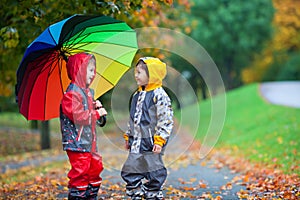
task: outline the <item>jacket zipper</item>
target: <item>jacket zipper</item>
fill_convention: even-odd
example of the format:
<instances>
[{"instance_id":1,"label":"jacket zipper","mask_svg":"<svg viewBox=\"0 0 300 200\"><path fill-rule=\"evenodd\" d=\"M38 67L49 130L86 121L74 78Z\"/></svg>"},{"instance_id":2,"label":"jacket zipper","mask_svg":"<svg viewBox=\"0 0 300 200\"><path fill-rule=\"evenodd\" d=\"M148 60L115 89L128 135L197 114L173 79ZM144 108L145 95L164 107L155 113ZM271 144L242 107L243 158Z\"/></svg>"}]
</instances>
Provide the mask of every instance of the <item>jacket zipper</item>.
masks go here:
<instances>
[{"instance_id":1,"label":"jacket zipper","mask_svg":"<svg viewBox=\"0 0 300 200\"><path fill-rule=\"evenodd\" d=\"M79 132L77 141L80 141L83 130L83 126L81 126Z\"/></svg>"}]
</instances>

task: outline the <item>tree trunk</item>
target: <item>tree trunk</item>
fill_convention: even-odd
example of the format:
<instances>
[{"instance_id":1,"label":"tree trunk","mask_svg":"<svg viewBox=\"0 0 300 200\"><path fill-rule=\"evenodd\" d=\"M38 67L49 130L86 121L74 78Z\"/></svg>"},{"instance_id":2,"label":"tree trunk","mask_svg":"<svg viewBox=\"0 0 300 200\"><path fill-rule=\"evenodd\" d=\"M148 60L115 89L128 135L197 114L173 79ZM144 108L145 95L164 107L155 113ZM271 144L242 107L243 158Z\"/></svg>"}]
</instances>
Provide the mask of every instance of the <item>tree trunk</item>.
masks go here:
<instances>
[{"instance_id":1,"label":"tree trunk","mask_svg":"<svg viewBox=\"0 0 300 200\"><path fill-rule=\"evenodd\" d=\"M224 82L226 90L231 90L233 87L233 82L231 74L232 72L232 62L233 64L232 58L228 58L226 59L225 60L225 65L223 69L224 73L223 76L224 74Z\"/></svg>"},{"instance_id":2,"label":"tree trunk","mask_svg":"<svg viewBox=\"0 0 300 200\"><path fill-rule=\"evenodd\" d=\"M202 97L203 100L207 99L206 88L205 84L203 82L200 86L201 90L200 88L201 91Z\"/></svg>"},{"instance_id":3,"label":"tree trunk","mask_svg":"<svg viewBox=\"0 0 300 200\"><path fill-rule=\"evenodd\" d=\"M30 128L33 130L38 129L38 121L36 120L32 120L30 123Z\"/></svg>"},{"instance_id":4,"label":"tree trunk","mask_svg":"<svg viewBox=\"0 0 300 200\"><path fill-rule=\"evenodd\" d=\"M49 125L49 121L42 121L41 126L41 149L50 149L50 136Z\"/></svg>"}]
</instances>

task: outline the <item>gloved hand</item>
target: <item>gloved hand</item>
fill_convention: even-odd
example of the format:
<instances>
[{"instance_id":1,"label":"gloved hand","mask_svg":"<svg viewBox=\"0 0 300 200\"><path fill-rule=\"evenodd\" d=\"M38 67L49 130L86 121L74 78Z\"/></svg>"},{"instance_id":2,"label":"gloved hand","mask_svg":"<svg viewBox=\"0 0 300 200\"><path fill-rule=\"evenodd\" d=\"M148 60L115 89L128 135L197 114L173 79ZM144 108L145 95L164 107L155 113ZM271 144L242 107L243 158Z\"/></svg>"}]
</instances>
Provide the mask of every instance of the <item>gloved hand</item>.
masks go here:
<instances>
[{"instance_id":1,"label":"gloved hand","mask_svg":"<svg viewBox=\"0 0 300 200\"><path fill-rule=\"evenodd\" d=\"M108 115L107 114L107 110L106 112L105 108L102 107L96 110L101 117L104 116Z\"/></svg>"},{"instance_id":2,"label":"gloved hand","mask_svg":"<svg viewBox=\"0 0 300 200\"><path fill-rule=\"evenodd\" d=\"M97 124L101 127L103 127L106 123L106 119L107 111L103 108L102 107L96 110L101 117L99 117L101 118L97 120Z\"/></svg>"}]
</instances>

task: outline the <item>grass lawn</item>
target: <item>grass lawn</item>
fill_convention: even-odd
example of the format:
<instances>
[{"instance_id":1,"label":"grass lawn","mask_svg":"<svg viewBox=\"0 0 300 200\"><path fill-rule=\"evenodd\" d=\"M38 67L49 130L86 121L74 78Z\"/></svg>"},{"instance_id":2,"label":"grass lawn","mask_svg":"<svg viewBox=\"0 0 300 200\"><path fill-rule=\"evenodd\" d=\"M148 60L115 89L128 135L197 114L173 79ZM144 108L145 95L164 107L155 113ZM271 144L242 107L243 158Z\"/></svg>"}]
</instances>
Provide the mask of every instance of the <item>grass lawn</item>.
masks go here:
<instances>
[{"instance_id":1,"label":"grass lawn","mask_svg":"<svg viewBox=\"0 0 300 200\"><path fill-rule=\"evenodd\" d=\"M0 161L6 157L4 156L11 155L15 155L21 153L37 151L41 150L40 134L40 130L30 130L30 121L28 121L19 113L6 112L2 112L0 115ZM60 123L58 118L49 120L51 136L51 149L62 149L61 142L61 138ZM107 123L101 130L108 132L113 128L114 128L113 123L113 119L110 114L107 118ZM38 126L40 127L42 123L38 122Z\"/></svg>"},{"instance_id":2,"label":"grass lawn","mask_svg":"<svg viewBox=\"0 0 300 200\"><path fill-rule=\"evenodd\" d=\"M215 147L222 149L230 149L236 155L245 157L252 161L263 163L276 165L286 173L290 173L295 172L300 175L300 130L300 109L286 107L284 106L273 105L265 101L259 94L259 84L251 84L229 92L226 95L226 116L224 126ZM202 141L207 133L207 129L209 125L211 117L211 101L205 101L200 103L200 121L199 128L197 132L196 138ZM192 113L196 110L198 105L194 105L184 109L184 112ZM190 118L185 119L186 123L193 120L193 115L189 114Z\"/></svg>"},{"instance_id":3,"label":"grass lawn","mask_svg":"<svg viewBox=\"0 0 300 200\"><path fill-rule=\"evenodd\" d=\"M30 125L31 127L30 121L27 120L24 116L19 113L7 112L0 112L0 127L3 128L10 128L26 130L30 130ZM59 118L56 118L49 120L49 123L51 132L54 132L60 134L60 125ZM114 121L113 120L113 116L109 115L107 117L107 122L109 122L103 127L105 130L109 130L112 128L112 124L114 123L108 123ZM40 127L40 123L39 121L39 125Z\"/></svg>"},{"instance_id":4,"label":"grass lawn","mask_svg":"<svg viewBox=\"0 0 300 200\"><path fill-rule=\"evenodd\" d=\"M30 122L25 119L25 117L24 117L19 113L5 112L1 112L0 115L0 126L3 127L12 127L16 128L29 129L30 127Z\"/></svg>"},{"instance_id":5,"label":"grass lawn","mask_svg":"<svg viewBox=\"0 0 300 200\"><path fill-rule=\"evenodd\" d=\"M1 112L0 115L0 127L9 128L13 128L25 130L29 130L31 125L29 121L22 115L20 113L6 112ZM49 120L50 128L51 131L60 133L60 129L59 120L60 119L57 118ZM39 123L40 125L40 122Z\"/></svg>"}]
</instances>

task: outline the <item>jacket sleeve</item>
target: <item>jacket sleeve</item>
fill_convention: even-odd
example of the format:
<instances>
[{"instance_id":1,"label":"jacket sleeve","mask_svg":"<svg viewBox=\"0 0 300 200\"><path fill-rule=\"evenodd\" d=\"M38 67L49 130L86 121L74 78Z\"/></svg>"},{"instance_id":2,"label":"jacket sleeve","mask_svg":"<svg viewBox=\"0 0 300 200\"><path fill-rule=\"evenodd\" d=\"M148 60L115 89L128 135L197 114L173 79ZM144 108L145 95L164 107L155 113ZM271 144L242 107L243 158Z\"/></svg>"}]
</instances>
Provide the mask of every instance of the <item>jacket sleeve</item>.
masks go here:
<instances>
[{"instance_id":1,"label":"jacket sleeve","mask_svg":"<svg viewBox=\"0 0 300 200\"><path fill-rule=\"evenodd\" d=\"M173 127L173 112L170 99L164 90L161 88L155 92L154 101L156 107L157 115L157 119L156 132L154 136L154 144L159 144L157 145L163 146L167 141L172 131Z\"/></svg>"},{"instance_id":2,"label":"jacket sleeve","mask_svg":"<svg viewBox=\"0 0 300 200\"><path fill-rule=\"evenodd\" d=\"M97 111L93 109L89 110L90 109L84 110L84 107L82 103L82 99L81 95L75 92L71 91L64 94L62 101L62 112L71 120L76 124L83 125L90 125L92 121L92 119L99 119L100 117Z\"/></svg>"},{"instance_id":3,"label":"jacket sleeve","mask_svg":"<svg viewBox=\"0 0 300 200\"><path fill-rule=\"evenodd\" d=\"M131 118L131 116L127 125L127 129L123 136L123 137L127 142L129 140L129 136L133 135L131 133L131 128L130 124L132 120Z\"/></svg>"},{"instance_id":4,"label":"jacket sleeve","mask_svg":"<svg viewBox=\"0 0 300 200\"><path fill-rule=\"evenodd\" d=\"M128 126L128 130L124 133L123 137L127 142L129 140L130 130L130 129ZM129 124L127 125L129 126Z\"/></svg>"},{"instance_id":5,"label":"jacket sleeve","mask_svg":"<svg viewBox=\"0 0 300 200\"><path fill-rule=\"evenodd\" d=\"M130 123L133 123L133 120L131 116L133 114L134 116L134 113L132 113L131 108L132 110L134 106L132 101L135 96L137 93L136 91L135 94L134 92L130 98L129 105L130 103L130 109L129 120L127 124L127 129L125 133L123 134L123 138L128 141L129 140L129 136L132 136L132 133Z\"/></svg>"}]
</instances>

